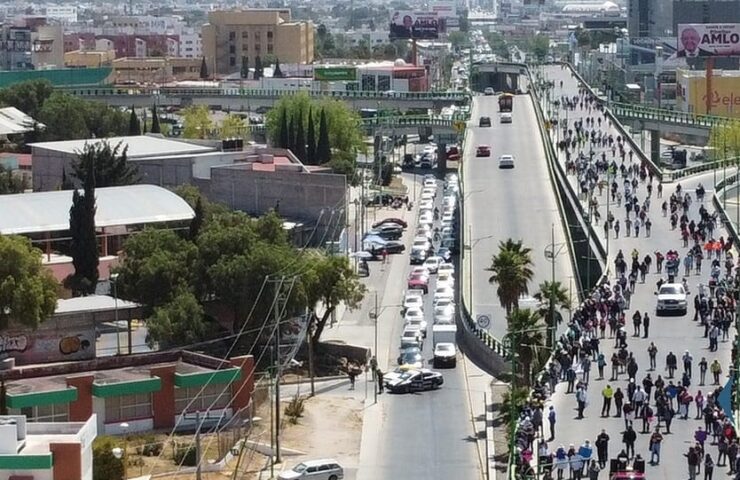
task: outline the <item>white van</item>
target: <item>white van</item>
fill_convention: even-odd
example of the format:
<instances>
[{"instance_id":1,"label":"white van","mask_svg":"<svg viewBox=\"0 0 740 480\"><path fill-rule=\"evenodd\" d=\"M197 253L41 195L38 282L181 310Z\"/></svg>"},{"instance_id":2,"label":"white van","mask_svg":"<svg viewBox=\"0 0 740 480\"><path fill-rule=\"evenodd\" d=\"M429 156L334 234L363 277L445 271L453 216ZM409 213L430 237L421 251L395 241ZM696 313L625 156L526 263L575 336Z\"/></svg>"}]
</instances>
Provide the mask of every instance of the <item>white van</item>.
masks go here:
<instances>
[{"instance_id":1,"label":"white van","mask_svg":"<svg viewBox=\"0 0 740 480\"><path fill-rule=\"evenodd\" d=\"M289 470L281 472L278 476L278 480L295 480L299 479L314 480L342 480L344 477L343 469L335 459L321 459L315 460L305 461L295 466Z\"/></svg>"},{"instance_id":2,"label":"white van","mask_svg":"<svg viewBox=\"0 0 740 480\"><path fill-rule=\"evenodd\" d=\"M512 114L509 112L504 112L500 114L500 122L501 124L508 123L512 123Z\"/></svg>"}]
</instances>

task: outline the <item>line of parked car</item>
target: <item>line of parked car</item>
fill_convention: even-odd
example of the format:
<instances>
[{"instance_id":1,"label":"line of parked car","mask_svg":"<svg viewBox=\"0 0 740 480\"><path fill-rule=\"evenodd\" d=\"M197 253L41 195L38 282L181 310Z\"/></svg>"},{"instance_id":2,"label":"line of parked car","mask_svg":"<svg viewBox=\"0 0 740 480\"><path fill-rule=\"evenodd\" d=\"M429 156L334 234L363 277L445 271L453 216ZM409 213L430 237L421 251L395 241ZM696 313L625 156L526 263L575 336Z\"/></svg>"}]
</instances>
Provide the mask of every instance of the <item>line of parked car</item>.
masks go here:
<instances>
[{"instance_id":1,"label":"line of parked car","mask_svg":"<svg viewBox=\"0 0 740 480\"><path fill-rule=\"evenodd\" d=\"M455 318L455 267L451 262L457 229L458 177L454 174L447 174L442 189L432 175L425 176L410 260L412 266L407 279L407 290L404 296L402 312L404 327L401 335L397 369L386 374L384 378L385 387L393 393L405 393L439 388L444 382L442 374L424 367L423 347L431 324L434 354L432 362L434 367L455 367L457 352L455 340L456 333ZM425 311L426 297L433 293L432 312ZM443 189L442 199L437 199L437 193ZM441 213L437 204L442 204ZM435 252L435 243L440 245Z\"/></svg>"}]
</instances>

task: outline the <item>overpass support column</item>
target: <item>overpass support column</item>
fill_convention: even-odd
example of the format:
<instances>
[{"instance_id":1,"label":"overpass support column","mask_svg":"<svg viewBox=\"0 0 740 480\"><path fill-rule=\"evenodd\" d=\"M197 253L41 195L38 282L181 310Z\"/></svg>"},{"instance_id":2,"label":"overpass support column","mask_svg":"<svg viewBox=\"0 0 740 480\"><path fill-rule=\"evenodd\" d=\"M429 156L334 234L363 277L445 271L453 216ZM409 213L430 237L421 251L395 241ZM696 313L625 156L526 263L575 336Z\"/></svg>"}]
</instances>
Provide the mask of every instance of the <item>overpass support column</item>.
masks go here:
<instances>
[{"instance_id":1,"label":"overpass support column","mask_svg":"<svg viewBox=\"0 0 740 480\"><path fill-rule=\"evenodd\" d=\"M660 130L650 130L650 158L654 164L659 165L660 163Z\"/></svg>"},{"instance_id":2,"label":"overpass support column","mask_svg":"<svg viewBox=\"0 0 740 480\"><path fill-rule=\"evenodd\" d=\"M437 143L437 165L438 177L443 178L447 171L447 152L445 143Z\"/></svg>"}]
</instances>

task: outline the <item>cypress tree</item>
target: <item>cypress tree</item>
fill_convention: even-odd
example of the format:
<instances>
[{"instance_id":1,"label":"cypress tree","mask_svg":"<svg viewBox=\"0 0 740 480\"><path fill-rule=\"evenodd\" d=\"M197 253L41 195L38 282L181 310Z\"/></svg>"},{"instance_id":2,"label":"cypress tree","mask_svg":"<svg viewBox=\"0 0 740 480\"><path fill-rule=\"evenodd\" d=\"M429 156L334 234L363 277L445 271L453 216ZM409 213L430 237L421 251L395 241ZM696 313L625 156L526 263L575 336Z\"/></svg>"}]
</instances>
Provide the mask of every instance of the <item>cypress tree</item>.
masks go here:
<instances>
[{"instance_id":1,"label":"cypress tree","mask_svg":"<svg viewBox=\"0 0 740 480\"><path fill-rule=\"evenodd\" d=\"M66 169L63 167L62 175L62 179L61 183L60 190L70 190L74 188L74 183L67 177L66 173Z\"/></svg>"},{"instance_id":2,"label":"cypress tree","mask_svg":"<svg viewBox=\"0 0 740 480\"><path fill-rule=\"evenodd\" d=\"M189 229L189 237L191 241L195 242L198 236L200 231L203 224L203 218L204 214L202 202L202 198L198 197L194 210L195 215L191 221Z\"/></svg>"},{"instance_id":3,"label":"cypress tree","mask_svg":"<svg viewBox=\"0 0 740 480\"><path fill-rule=\"evenodd\" d=\"M296 131L295 150L295 154L302 162L306 162L306 143L304 125L302 111L303 110L299 109L296 114Z\"/></svg>"},{"instance_id":4,"label":"cypress tree","mask_svg":"<svg viewBox=\"0 0 740 480\"><path fill-rule=\"evenodd\" d=\"M248 78L249 68L249 59L246 55L242 57L242 62L241 66L240 75L242 79L246 79Z\"/></svg>"},{"instance_id":5,"label":"cypress tree","mask_svg":"<svg viewBox=\"0 0 740 480\"><path fill-rule=\"evenodd\" d=\"M141 127L137 116L134 108L132 105L130 112L129 128L128 135L133 136L141 135Z\"/></svg>"},{"instance_id":6,"label":"cypress tree","mask_svg":"<svg viewBox=\"0 0 740 480\"><path fill-rule=\"evenodd\" d=\"M325 109L322 109L320 115L320 119L318 140L316 150L316 164L323 164L331 161L331 152L329 140L328 127Z\"/></svg>"},{"instance_id":7,"label":"cypress tree","mask_svg":"<svg viewBox=\"0 0 740 480\"><path fill-rule=\"evenodd\" d=\"M273 72L273 77L276 78L283 78L283 74L280 68L279 61L280 60L276 58L274 71Z\"/></svg>"},{"instance_id":8,"label":"cypress tree","mask_svg":"<svg viewBox=\"0 0 740 480\"><path fill-rule=\"evenodd\" d=\"M254 79L257 80L261 79L263 75L263 70L261 58L258 54L255 59L255 68Z\"/></svg>"},{"instance_id":9,"label":"cypress tree","mask_svg":"<svg viewBox=\"0 0 740 480\"><path fill-rule=\"evenodd\" d=\"M209 78L209 74L206 62L205 57L202 57L202 61L201 63L199 77L201 80L205 80Z\"/></svg>"},{"instance_id":10,"label":"cypress tree","mask_svg":"<svg viewBox=\"0 0 740 480\"><path fill-rule=\"evenodd\" d=\"M291 116L289 124L288 135L288 149L292 151L295 155L296 149L296 135L295 137L296 130L295 117Z\"/></svg>"},{"instance_id":11,"label":"cypress tree","mask_svg":"<svg viewBox=\"0 0 740 480\"><path fill-rule=\"evenodd\" d=\"M161 134L161 129L156 108L156 105L152 105L152 120L151 133L160 134Z\"/></svg>"},{"instance_id":12,"label":"cypress tree","mask_svg":"<svg viewBox=\"0 0 740 480\"><path fill-rule=\"evenodd\" d=\"M99 254L95 228L96 203L95 198L95 162L89 162L82 195L76 188L73 192L73 202L70 212L71 251L75 272L67 278L65 282L73 291L75 295L89 295L95 292L98 279Z\"/></svg>"},{"instance_id":13,"label":"cypress tree","mask_svg":"<svg viewBox=\"0 0 740 480\"><path fill-rule=\"evenodd\" d=\"M285 149L289 148L289 132L287 116L287 109L283 107L283 110L281 114L279 131L278 138L278 146Z\"/></svg>"},{"instance_id":14,"label":"cypress tree","mask_svg":"<svg viewBox=\"0 0 740 480\"><path fill-rule=\"evenodd\" d=\"M306 157L305 163L311 165L316 165L316 142L315 127L311 107L309 107L308 118L307 140L307 144Z\"/></svg>"}]
</instances>

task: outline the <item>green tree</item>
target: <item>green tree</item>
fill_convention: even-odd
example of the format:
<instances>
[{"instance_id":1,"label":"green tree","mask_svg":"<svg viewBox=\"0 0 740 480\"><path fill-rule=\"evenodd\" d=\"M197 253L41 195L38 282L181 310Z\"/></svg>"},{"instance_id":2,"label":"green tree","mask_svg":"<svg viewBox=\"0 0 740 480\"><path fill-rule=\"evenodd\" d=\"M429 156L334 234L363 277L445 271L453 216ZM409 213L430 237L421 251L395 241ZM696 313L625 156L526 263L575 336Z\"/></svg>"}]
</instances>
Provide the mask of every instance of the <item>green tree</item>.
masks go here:
<instances>
[{"instance_id":1,"label":"green tree","mask_svg":"<svg viewBox=\"0 0 740 480\"><path fill-rule=\"evenodd\" d=\"M532 367L539 364L541 353L545 353L549 350L545 347L545 328L538 313L526 308L524 309L516 309L509 315L508 326L509 333L512 337L512 347L517 358L518 372L513 373L520 376L528 386L531 382Z\"/></svg>"},{"instance_id":2,"label":"green tree","mask_svg":"<svg viewBox=\"0 0 740 480\"><path fill-rule=\"evenodd\" d=\"M119 439L108 436L98 436L93 443L93 480L123 480L124 472L124 467L122 459L117 459L113 453L114 448L121 448L121 443Z\"/></svg>"},{"instance_id":3,"label":"green tree","mask_svg":"<svg viewBox=\"0 0 740 480\"><path fill-rule=\"evenodd\" d=\"M540 33L536 35L530 40L529 49L539 61L543 61L547 56L549 52L550 46L550 41L549 37L545 34Z\"/></svg>"},{"instance_id":4,"label":"green tree","mask_svg":"<svg viewBox=\"0 0 740 480\"><path fill-rule=\"evenodd\" d=\"M33 80L17 83L4 88L0 90L0 104L15 107L35 119L39 118L40 112L44 104L51 96L54 92L54 88L50 81L45 80Z\"/></svg>"},{"instance_id":5,"label":"green tree","mask_svg":"<svg viewBox=\"0 0 740 480\"><path fill-rule=\"evenodd\" d=\"M207 65L205 57L202 57L202 60L200 68L199 77L201 80L205 80L209 78L209 74Z\"/></svg>"},{"instance_id":6,"label":"green tree","mask_svg":"<svg viewBox=\"0 0 740 480\"><path fill-rule=\"evenodd\" d=\"M570 299L568 293L558 281L553 282L545 281L539 284L539 291L533 295L535 299L542 303L544 307L537 312L544 318L551 333L547 337L547 344L552 349L555 329L557 328L556 310L560 308L567 310L571 309Z\"/></svg>"},{"instance_id":7,"label":"green tree","mask_svg":"<svg viewBox=\"0 0 740 480\"><path fill-rule=\"evenodd\" d=\"M95 173L94 185L99 188L137 184L140 178L136 164L127 162L127 154L128 146L124 147L121 141L113 147L106 139L100 141L86 143L82 151L77 153L77 158L72 162L73 175L81 184L85 184L90 171Z\"/></svg>"},{"instance_id":8,"label":"green tree","mask_svg":"<svg viewBox=\"0 0 740 480\"><path fill-rule=\"evenodd\" d=\"M39 324L52 316L56 308L57 294L57 283L51 274L42 264L42 251L32 246L30 239L23 237L0 235L0 330L7 329L11 321L16 322L24 326L35 329Z\"/></svg>"},{"instance_id":9,"label":"green tree","mask_svg":"<svg viewBox=\"0 0 740 480\"><path fill-rule=\"evenodd\" d=\"M155 308L153 314L146 319L147 330L146 343L153 349L156 343L160 349L166 349L198 342L208 337L208 326L205 321L203 308L192 292L185 289L179 289L174 294L171 300L162 306Z\"/></svg>"},{"instance_id":10,"label":"green tree","mask_svg":"<svg viewBox=\"0 0 740 480\"><path fill-rule=\"evenodd\" d=\"M153 105L151 110L152 116L152 120L151 133L156 134L161 134L161 128L157 112L156 105Z\"/></svg>"},{"instance_id":11,"label":"green tree","mask_svg":"<svg viewBox=\"0 0 740 480\"><path fill-rule=\"evenodd\" d=\"M316 165L316 147L317 149L316 143L315 122L313 116L312 109L313 108L309 107L308 117L307 122L308 122L307 139L307 143L306 156L305 163L309 165Z\"/></svg>"},{"instance_id":12,"label":"green tree","mask_svg":"<svg viewBox=\"0 0 740 480\"><path fill-rule=\"evenodd\" d=\"M489 279L489 283L498 285L496 293L508 316L518 307L519 298L523 295L528 293L528 284L533 277L531 253L531 249L522 246L522 242L510 239L500 242L498 254L493 256L491 265L488 270L494 273Z\"/></svg>"},{"instance_id":13,"label":"green tree","mask_svg":"<svg viewBox=\"0 0 740 480\"><path fill-rule=\"evenodd\" d=\"M240 72L240 76L243 80L248 78L249 70L249 57L247 56L243 56L242 59ZM255 76L256 74L256 69L255 71Z\"/></svg>"},{"instance_id":14,"label":"green tree","mask_svg":"<svg viewBox=\"0 0 740 480\"><path fill-rule=\"evenodd\" d=\"M122 136L128 133L128 119L125 112L100 102L88 101L77 98L73 101L82 111L87 131L84 138L103 138L113 136ZM47 132L53 132L54 126L47 125Z\"/></svg>"},{"instance_id":15,"label":"green tree","mask_svg":"<svg viewBox=\"0 0 740 480\"><path fill-rule=\"evenodd\" d=\"M320 113L319 129L318 140L316 150L316 156L317 164L323 164L331 161L331 146L329 140L329 129L327 121L327 117L325 109L322 109Z\"/></svg>"},{"instance_id":16,"label":"green tree","mask_svg":"<svg viewBox=\"0 0 740 480\"><path fill-rule=\"evenodd\" d=\"M263 75L263 70L262 61L261 57L258 54L255 59L255 68L254 79L257 80L261 79Z\"/></svg>"},{"instance_id":17,"label":"green tree","mask_svg":"<svg viewBox=\"0 0 740 480\"><path fill-rule=\"evenodd\" d=\"M459 31L448 32L448 39L453 49L458 49L463 47L469 44L468 36L466 33Z\"/></svg>"},{"instance_id":18,"label":"green tree","mask_svg":"<svg viewBox=\"0 0 740 480\"><path fill-rule=\"evenodd\" d=\"M195 215L191 221L189 228L189 239L192 241L196 241L204 222L204 211L203 206L202 199L203 198L199 197L196 204L194 208Z\"/></svg>"},{"instance_id":19,"label":"green tree","mask_svg":"<svg viewBox=\"0 0 740 480\"><path fill-rule=\"evenodd\" d=\"M129 126L128 135L133 136L137 136L142 134L140 122L133 105L130 110Z\"/></svg>"},{"instance_id":20,"label":"green tree","mask_svg":"<svg viewBox=\"0 0 740 480\"><path fill-rule=\"evenodd\" d=\"M270 209L268 213L262 216L254 222L254 229L257 236L262 240L275 245L288 245L288 235L283 224L284 220L274 209Z\"/></svg>"},{"instance_id":21,"label":"green tree","mask_svg":"<svg viewBox=\"0 0 740 480\"><path fill-rule=\"evenodd\" d=\"M300 162L305 162L306 158L306 143L304 125L303 113L300 109L296 114L295 123L295 133L294 152L297 157L302 161Z\"/></svg>"},{"instance_id":22,"label":"green tree","mask_svg":"<svg viewBox=\"0 0 740 480\"><path fill-rule=\"evenodd\" d=\"M313 338L313 343L318 344L327 322L340 303L344 303L347 308L351 310L359 307L367 289L364 284L360 282L347 258L342 256L332 256L318 253L308 260L310 267L310 273L305 274L308 305L314 310L319 302L325 310L321 316L314 315L316 323Z\"/></svg>"},{"instance_id":23,"label":"green tree","mask_svg":"<svg viewBox=\"0 0 740 480\"><path fill-rule=\"evenodd\" d=\"M280 115L279 133L274 137L279 139L278 142L278 146L281 148L287 149L290 143L289 136L289 132L288 121L287 114L288 116L287 108L283 108Z\"/></svg>"},{"instance_id":24,"label":"green tree","mask_svg":"<svg viewBox=\"0 0 740 480\"><path fill-rule=\"evenodd\" d=\"M1 165L0 166L0 195L7 194L22 193L27 187L23 177L19 175L14 174L12 170L8 169Z\"/></svg>"},{"instance_id":25,"label":"green tree","mask_svg":"<svg viewBox=\"0 0 740 480\"><path fill-rule=\"evenodd\" d=\"M192 185L182 185L175 188L174 192L181 197L197 212L199 202L203 211L202 220L202 225L205 225L211 221L214 216L230 213L230 211L224 204L210 202L206 197L204 197L198 188Z\"/></svg>"},{"instance_id":26,"label":"green tree","mask_svg":"<svg viewBox=\"0 0 740 480\"><path fill-rule=\"evenodd\" d=\"M731 122L719 124L712 128L708 144L711 148L712 156L715 161L719 161L735 157L732 163L735 164L740 156L740 121L735 120Z\"/></svg>"},{"instance_id":27,"label":"green tree","mask_svg":"<svg viewBox=\"0 0 740 480\"><path fill-rule=\"evenodd\" d=\"M120 296L142 304L145 318L151 315L155 308L166 304L182 290L189 290L194 282L195 273L192 268L197 262L197 247L171 230L146 228L139 233L128 238L123 246L122 262L115 270L119 275L117 282Z\"/></svg>"},{"instance_id":28,"label":"green tree","mask_svg":"<svg viewBox=\"0 0 740 480\"><path fill-rule=\"evenodd\" d=\"M75 188L74 182L68 178L66 174L66 170L63 166L62 175L62 179L61 181L60 190L70 190L74 188Z\"/></svg>"},{"instance_id":29,"label":"green tree","mask_svg":"<svg viewBox=\"0 0 740 480\"><path fill-rule=\"evenodd\" d=\"M72 203L70 210L70 229L71 240L70 249L74 271L65 281L66 286L72 290L74 295L89 295L94 293L97 285L98 279L99 252L96 234L95 219L96 210L95 187L95 162L86 162L87 170L83 184L84 189L81 195L78 189L73 190Z\"/></svg>"},{"instance_id":30,"label":"green tree","mask_svg":"<svg viewBox=\"0 0 740 480\"><path fill-rule=\"evenodd\" d=\"M230 138L244 136L246 129L246 125L242 117L232 114L227 114L221 124L220 135L221 139L225 139Z\"/></svg>"},{"instance_id":31,"label":"green tree","mask_svg":"<svg viewBox=\"0 0 740 480\"><path fill-rule=\"evenodd\" d=\"M520 414L524 406L528 404L530 389L526 387L512 385L511 389L503 393L502 398L501 409L499 410L502 421L506 427L507 440L507 444L510 444L511 440L515 433Z\"/></svg>"},{"instance_id":32,"label":"green tree","mask_svg":"<svg viewBox=\"0 0 740 480\"><path fill-rule=\"evenodd\" d=\"M280 68L279 59L276 58L273 73L273 77L276 78L283 78L284 76Z\"/></svg>"},{"instance_id":33,"label":"green tree","mask_svg":"<svg viewBox=\"0 0 740 480\"><path fill-rule=\"evenodd\" d=\"M47 126L43 133L42 137L48 141L56 141L89 138L89 129L86 122L85 111L86 104L83 101L63 92L55 91L44 103L39 113L38 120Z\"/></svg>"},{"instance_id":34,"label":"green tree","mask_svg":"<svg viewBox=\"0 0 740 480\"><path fill-rule=\"evenodd\" d=\"M205 139L207 137L213 128L213 124L208 107L204 105L192 105L182 110L183 122L184 126L183 131L183 136L187 138L196 139L194 138Z\"/></svg>"}]
</instances>

